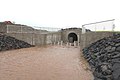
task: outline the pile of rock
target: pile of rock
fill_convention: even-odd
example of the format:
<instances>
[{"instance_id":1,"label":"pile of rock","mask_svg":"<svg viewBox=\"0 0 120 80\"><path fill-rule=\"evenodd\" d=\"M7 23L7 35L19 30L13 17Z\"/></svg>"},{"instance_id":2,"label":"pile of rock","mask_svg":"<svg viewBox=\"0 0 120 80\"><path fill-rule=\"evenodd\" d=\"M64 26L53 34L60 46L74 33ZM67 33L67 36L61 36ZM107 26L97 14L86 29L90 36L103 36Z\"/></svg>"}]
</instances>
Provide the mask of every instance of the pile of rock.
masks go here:
<instances>
[{"instance_id":1,"label":"pile of rock","mask_svg":"<svg viewBox=\"0 0 120 80\"><path fill-rule=\"evenodd\" d=\"M1 34L0 35L0 51L2 51L14 49L18 49L23 48L31 47L33 46L23 41L16 39L13 37L8 36Z\"/></svg>"},{"instance_id":2,"label":"pile of rock","mask_svg":"<svg viewBox=\"0 0 120 80\"><path fill-rule=\"evenodd\" d=\"M94 43L93 43L87 47L83 49L83 53L85 58L86 58L89 63L91 67L91 69L95 78L94 80L120 80L120 34L114 34L113 36L107 37L97 41Z\"/></svg>"}]
</instances>

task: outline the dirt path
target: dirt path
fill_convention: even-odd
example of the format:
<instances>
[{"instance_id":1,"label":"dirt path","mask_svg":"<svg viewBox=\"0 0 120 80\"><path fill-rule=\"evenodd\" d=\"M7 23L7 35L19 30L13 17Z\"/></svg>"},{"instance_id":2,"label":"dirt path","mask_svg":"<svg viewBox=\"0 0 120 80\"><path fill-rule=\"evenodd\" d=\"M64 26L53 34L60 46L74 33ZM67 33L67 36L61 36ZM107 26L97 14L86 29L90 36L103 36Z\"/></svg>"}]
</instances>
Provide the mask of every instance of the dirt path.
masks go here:
<instances>
[{"instance_id":1,"label":"dirt path","mask_svg":"<svg viewBox=\"0 0 120 80\"><path fill-rule=\"evenodd\" d=\"M67 48L67 47L54 46L50 46L48 47L42 48L36 47L23 49L15 50L10 51L0 52L0 80L93 80L93 78L92 73L86 68L88 67L85 61L80 55L80 50L79 48L71 47Z\"/></svg>"}]
</instances>

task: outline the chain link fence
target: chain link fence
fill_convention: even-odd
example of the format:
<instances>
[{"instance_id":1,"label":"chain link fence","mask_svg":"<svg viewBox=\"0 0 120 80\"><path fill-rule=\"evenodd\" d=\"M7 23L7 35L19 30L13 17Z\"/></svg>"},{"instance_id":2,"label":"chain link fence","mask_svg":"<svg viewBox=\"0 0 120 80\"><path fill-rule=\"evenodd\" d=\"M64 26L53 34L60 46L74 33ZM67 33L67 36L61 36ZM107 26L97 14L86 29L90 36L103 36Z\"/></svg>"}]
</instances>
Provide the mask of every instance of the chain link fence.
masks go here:
<instances>
[{"instance_id":1,"label":"chain link fence","mask_svg":"<svg viewBox=\"0 0 120 80\"><path fill-rule=\"evenodd\" d=\"M61 30L61 28L57 28L47 27L38 27L36 26L32 27L24 25L7 25L7 33L35 33L39 34L37 33L42 34L46 34L52 32L56 32Z\"/></svg>"}]
</instances>

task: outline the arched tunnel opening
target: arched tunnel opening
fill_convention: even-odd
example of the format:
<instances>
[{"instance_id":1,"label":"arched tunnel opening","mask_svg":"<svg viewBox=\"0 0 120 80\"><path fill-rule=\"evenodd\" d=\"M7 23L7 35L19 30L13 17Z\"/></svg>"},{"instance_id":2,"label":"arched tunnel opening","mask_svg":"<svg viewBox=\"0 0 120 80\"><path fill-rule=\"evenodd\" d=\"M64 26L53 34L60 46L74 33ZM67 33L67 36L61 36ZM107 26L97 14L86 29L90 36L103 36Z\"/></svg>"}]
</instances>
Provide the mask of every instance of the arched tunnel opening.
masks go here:
<instances>
[{"instance_id":1,"label":"arched tunnel opening","mask_svg":"<svg viewBox=\"0 0 120 80\"><path fill-rule=\"evenodd\" d=\"M78 41L78 38L76 34L74 33L69 33L68 36L68 41L71 43L75 42L73 41Z\"/></svg>"}]
</instances>

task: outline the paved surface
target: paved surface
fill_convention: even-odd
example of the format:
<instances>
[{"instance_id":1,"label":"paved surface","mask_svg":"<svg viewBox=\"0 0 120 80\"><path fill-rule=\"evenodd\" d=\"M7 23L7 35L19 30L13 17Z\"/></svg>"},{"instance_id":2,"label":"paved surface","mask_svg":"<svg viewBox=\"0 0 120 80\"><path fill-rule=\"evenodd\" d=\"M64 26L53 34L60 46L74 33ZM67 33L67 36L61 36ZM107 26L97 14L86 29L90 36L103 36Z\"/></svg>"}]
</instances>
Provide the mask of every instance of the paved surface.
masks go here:
<instances>
[{"instance_id":1,"label":"paved surface","mask_svg":"<svg viewBox=\"0 0 120 80\"><path fill-rule=\"evenodd\" d=\"M79 48L71 47L67 48L69 47L53 46L50 46L46 47L37 47L22 49L8 51L2 52L0 52L0 80L93 80L93 76L91 72L90 73L88 65L86 62L81 56L80 50Z\"/></svg>"}]
</instances>

